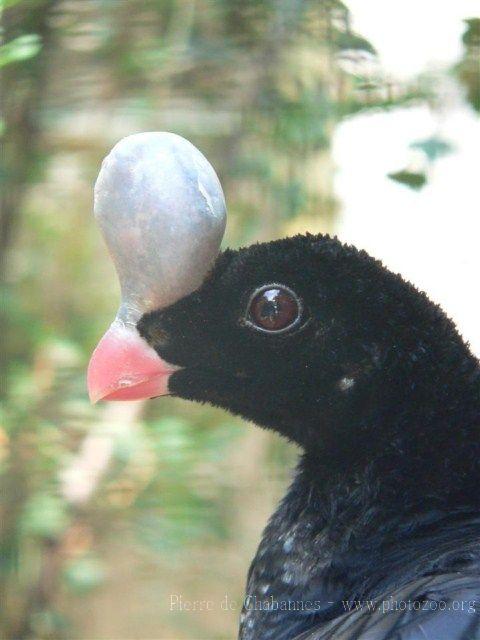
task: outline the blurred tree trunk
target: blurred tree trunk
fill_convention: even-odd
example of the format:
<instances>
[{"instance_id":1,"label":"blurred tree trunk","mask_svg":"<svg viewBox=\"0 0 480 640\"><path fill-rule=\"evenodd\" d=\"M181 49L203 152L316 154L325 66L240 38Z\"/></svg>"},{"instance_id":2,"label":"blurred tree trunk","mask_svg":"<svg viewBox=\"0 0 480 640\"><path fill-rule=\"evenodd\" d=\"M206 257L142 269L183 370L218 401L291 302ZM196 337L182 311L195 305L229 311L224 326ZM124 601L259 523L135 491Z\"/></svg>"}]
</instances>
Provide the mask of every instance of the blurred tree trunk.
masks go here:
<instances>
[{"instance_id":1,"label":"blurred tree trunk","mask_svg":"<svg viewBox=\"0 0 480 640\"><path fill-rule=\"evenodd\" d=\"M14 62L5 66L2 71L1 82L1 107L4 131L3 139L0 204L0 283L4 281L7 271L8 252L13 242L19 224L21 208L28 184L34 175L38 159L40 134L41 133L40 114L43 101L48 70L48 54L53 31L50 18L53 9L60 0L38 0L34 2L21 2L4 11L2 17L3 39L7 43L22 35L35 34L39 36L42 46L39 54L28 60Z\"/></svg>"},{"instance_id":2,"label":"blurred tree trunk","mask_svg":"<svg viewBox=\"0 0 480 640\"><path fill-rule=\"evenodd\" d=\"M5 283L8 270L8 255L14 240L27 187L33 175L38 156L38 146L40 134L39 113L43 99L47 66L48 47L51 34L50 19L51 11L59 0L40 0L35 2L17 3L4 11L1 16L4 43L8 43L23 35L38 34L43 46L39 54L30 59L13 61L3 67L0 79L0 111L3 130L0 173L0 285ZM18 517L25 491L24 474L15 456L7 477L8 482L2 488L2 514L0 532L2 562L0 566L0 600L5 608L8 574L14 567L17 548L18 526ZM7 321L1 313L0 318L0 329L2 336L0 355L0 367L4 370L5 351L8 343ZM2 617L2 631L8 623L5 613ZM6 391L2 386L2 395Z\"/></svg>"}]
</instances>

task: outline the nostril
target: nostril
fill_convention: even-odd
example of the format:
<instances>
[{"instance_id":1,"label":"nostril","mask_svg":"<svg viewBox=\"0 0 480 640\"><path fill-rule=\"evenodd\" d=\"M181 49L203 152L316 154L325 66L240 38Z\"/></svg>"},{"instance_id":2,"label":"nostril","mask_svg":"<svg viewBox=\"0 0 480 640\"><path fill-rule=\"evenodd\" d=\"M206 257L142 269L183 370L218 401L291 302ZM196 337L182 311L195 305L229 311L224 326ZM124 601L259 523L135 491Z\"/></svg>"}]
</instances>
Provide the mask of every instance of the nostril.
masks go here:
<instances>
[{"instance_id":1,"label":"nostril","mask_svg":"<svg viewBox=\"0 0 480 640\"><path fill-rule=\"evenodd\" d=\"M143 338L153 347L159 347L165 345L167 342L169 337L167 331L158 323L150 324L141 320L137 326L138 331Z\"/></svg>"},{"instance_id":2,"label":"nostril","mask_svg":"<svg viewBox=\"0 0 480 640\"><path fill-rule=\"evenodd\" d=\"M152 340L155 344L159 344L166 343L168 340L168 334L166 330L160 326L156 326L158 327L155 327L151 330L150 335Z\"/></svg>"},{"instance_id":3,"label":"nostril","mask_svg":"<svg viewBox=\"0 0 480 640\"><path fill-rule=\"evenodd\" d=\"M169 340L169 336L167 332L164 328L160 327L155 327L150 330L149 336L149 341L152 346L157 347L162 347L166 346Z\"/></svg>"}]
</instances>

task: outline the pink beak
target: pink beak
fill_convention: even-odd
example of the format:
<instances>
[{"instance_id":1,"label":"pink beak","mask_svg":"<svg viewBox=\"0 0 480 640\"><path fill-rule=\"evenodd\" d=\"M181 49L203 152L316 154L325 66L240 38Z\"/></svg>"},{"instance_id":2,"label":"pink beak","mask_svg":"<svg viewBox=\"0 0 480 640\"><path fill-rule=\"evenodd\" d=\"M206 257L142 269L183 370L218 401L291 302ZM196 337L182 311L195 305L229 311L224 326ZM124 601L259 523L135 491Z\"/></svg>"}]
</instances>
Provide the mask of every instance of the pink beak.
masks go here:
<instances>
[{"instance_id":1,"label":"pink beak","mask_svg":"<svg viewBox=\"0 0 480 640\"><path fill-rule=\"evenodd\" d=\"M163 361L157 354L140 336L134 327L130 327L117 320L110 327L98 344L91 357L88 368L87 377L87 382L90 399L93 404L101 399L110 400L140 400L168 394L168 379L178 368Z\"/></svg>"}]
</instances>

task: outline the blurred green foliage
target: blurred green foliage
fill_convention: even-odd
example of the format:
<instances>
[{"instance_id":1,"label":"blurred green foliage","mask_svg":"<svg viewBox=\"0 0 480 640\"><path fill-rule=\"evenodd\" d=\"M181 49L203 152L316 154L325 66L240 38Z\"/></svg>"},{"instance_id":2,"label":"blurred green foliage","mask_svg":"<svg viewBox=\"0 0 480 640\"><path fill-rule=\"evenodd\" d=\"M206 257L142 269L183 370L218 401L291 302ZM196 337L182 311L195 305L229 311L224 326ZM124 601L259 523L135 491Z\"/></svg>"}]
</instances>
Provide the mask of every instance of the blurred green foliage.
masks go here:
<instances>
[{"instance_id":1,"label":"blurred green foliage","mask_svg":"<svg viewBox=\"0 0 480 640\"><path fill-rule=\"evenodd\" d=\"M480 112L480 65L479 61L480 57L480 18L470 18L465 21L466 27L462 38L464 46L464 54L462 59L455 68L456 73L465 88L467 99L475 111Z\"/></svg>"},{"instance_id":2,"label":"blurred green foliage","mask_svg":"<svg viewBox=\"0 0 480 640\"><path fill-rule=\"evenodd\" d=\"M34 56L40 51L41 45L38 36L34 34L30 35L20 36L5 44L0 47L0 68L8 64L29 59Z\"/></svg>"},{"instance_id":3,"label":"blurred green foliage","mask_svg":"<svg viewBox=\"0 0 480 640\"><path fill-rule=\"evenodd\" d=\"M412 189L418 190L422 188L426 184L427 180L426 174L422 171L416 171L406 169L388 174L388 177L393 180L409 187Z\"/></svg>"}]
</instances>

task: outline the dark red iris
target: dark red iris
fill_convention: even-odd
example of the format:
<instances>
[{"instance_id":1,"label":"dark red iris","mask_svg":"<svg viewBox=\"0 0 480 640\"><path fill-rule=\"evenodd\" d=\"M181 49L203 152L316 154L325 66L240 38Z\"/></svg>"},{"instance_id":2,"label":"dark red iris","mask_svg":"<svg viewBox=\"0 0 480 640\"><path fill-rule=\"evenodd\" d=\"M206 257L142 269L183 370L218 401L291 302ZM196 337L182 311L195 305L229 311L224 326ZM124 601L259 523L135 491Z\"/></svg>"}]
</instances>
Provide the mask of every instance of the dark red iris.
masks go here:
<instances>
[{"instance_id":1,"label":"dark red iris","mask_svg":"<svg viewBox=\"0 0 480 640\"><path fill-rule=\"evenodd\" d=\"M294 323L298 318L300 311L298 300L292 293L282 288L273 286L273 287L262 290L252 299L250 306L250 319L253 324L262 329L273 332L285 329Z\"/></svg>"}]
</instances>

